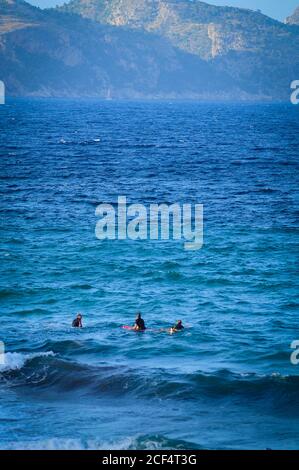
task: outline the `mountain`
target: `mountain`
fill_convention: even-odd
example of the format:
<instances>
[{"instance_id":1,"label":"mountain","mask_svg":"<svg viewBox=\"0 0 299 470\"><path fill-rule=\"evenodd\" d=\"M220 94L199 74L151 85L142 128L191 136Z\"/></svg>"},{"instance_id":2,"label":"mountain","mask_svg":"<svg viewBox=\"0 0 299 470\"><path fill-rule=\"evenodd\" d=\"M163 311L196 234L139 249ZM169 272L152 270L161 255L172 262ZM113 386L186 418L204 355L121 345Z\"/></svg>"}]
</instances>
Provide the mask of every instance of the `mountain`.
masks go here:
<instances>
[{"instance_id":1,"label":"mountain","mask_svg":"<svg viewBox=\"0 0 299 470\"><path fill-rule=\"evenodd\" d=\"M222 77L215 67L196 57L179 50L159 36L102 25L76 16L53 10L40 10L20 0L0 0L0 78L5 82L7 93L12 95L74 97L151 98L210 98L215 95L223 98L246 95L233 84L230 77Z\"/></svg>"},{"instance_id":2,"label":"mountain","mask_svg":"<svg viewBox=\"0 0 299 470\"><path fill-rule=\"evenodd\" d=\"M62 5L61 10L77 14L96 21L102 24L108 24L114 26L124 26L131 29L140 30L156 33L169 39L173 44L181 49L206 59L210 59L217 56L226 54L231 51L242 52L258 52L267 48L271 39L271 45L278 47L285 47L288 42L283 40L285 35L291 38L293 34L288 34L284 25L258 12L239 8L214 6L195 0L71 0L68 4Z\"/></svg>"},{"instance_id":3,"label":"mountain","mask_svg":"<svg viewBox=\"0 0 299 470\"><path fill-rule=\"evenodd\" d=\"M289 92L289 84L299 73L299 56L294 57L294 51L299 49L299 33L289 26L274 20L257 11L238 8L213 6L197 0L73 0L60 8L64 11L74 13L102 24L111 25L117 27L125 27L131 30L144 31L157 34L170 41L173 46L214 64L221 73L230 75L235 82L247 93L255 95L268 96L274 99L287 99Z\"/></svg>"},{"instance_id":4,"label":"mountain","mask_svg":"<svg viewBox=\"0 0 299 470\"><path fill-rule=\"evenodd\" d=\"M58 9L41 10L21 0L0 0L0 79L5 82L7 93L13 95L119 98L136 99L282 100L289 99L290 82L299 76L299 57L293 53L299 46L299 31L296 26L280 23L257 12L242 9L212 6L196 0L74 0Z\"/></svg>"},{"instance_id":5,"label":"mountain","mask_svg":"<svg viewBox=\"0 0 299 470\"><path fill-rule=\"evenodd\" d=\"M298 6L294 13L291 16L286 19L286 23L289 24L299 25L299 6Z\"/></svg>"}]
</instances>

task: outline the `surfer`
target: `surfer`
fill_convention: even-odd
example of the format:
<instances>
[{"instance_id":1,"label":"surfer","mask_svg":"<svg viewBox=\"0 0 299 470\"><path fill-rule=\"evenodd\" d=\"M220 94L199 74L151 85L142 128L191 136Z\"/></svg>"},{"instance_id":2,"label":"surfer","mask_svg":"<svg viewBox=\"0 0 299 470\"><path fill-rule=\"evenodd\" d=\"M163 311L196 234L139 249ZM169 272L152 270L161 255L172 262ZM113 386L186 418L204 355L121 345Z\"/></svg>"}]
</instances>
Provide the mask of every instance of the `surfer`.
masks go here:
<instances>
[{"instance_id":1,"label":"surfer","mask_svg":"<svg viewBox=\"0 0 299 470\"><path fill-rule=\"evenodd\" d=\"M135 325L134 325L133 329L137 331L144 331L146 329L144 320L142 319L141 314L142 313L138 313L135 321Z\"/></svg>"},{"instance_id":2,"label":"surfer","mask_svg":"<svg viewBox=\"0 0 299 470\"><path fill-rule=\"evenodd\" d=\"M179 331L181 331L185 328L184 327L182 323L182 320L178 320L180 321L177 321L176 325L170 329L170 333L175 333Z\"/></svg>"},{"instance_id":3,"label":"surfer","mask_svg":"<svg viewBox=\"0 0 299 470\"><path fill-rule=\"evenodd\" d=\"M72 327L78 328L82 328L83 327L82 322L82 314L78 313L76 317L73 321L72 323Z\"/></svg>"}]
</instances>

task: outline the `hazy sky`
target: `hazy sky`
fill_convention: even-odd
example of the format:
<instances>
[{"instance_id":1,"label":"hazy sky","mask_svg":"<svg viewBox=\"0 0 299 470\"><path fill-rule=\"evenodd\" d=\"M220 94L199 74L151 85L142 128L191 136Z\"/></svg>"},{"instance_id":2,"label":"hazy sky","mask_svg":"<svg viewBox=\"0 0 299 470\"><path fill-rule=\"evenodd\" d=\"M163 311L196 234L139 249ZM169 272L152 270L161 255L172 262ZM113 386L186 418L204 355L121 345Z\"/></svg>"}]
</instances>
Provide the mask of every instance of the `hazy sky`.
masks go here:
<instances>
[{"instance_id":1,"label":"hazy sky","mask_svg":"<svg viewBox=\"0 0 299 470\"><path fill-rule=\"evenodd\" d=\"M263 13L276 19L283 20L292 13L299 4L299 0L209 0L205 3L208 3L218 5L225 5L248 8L256 10L256 9L260 9ZM53 7L59 4L67 3L67 0L27 0L32 4L43 8L46 7Z\"/></svg>"}]
</instances>

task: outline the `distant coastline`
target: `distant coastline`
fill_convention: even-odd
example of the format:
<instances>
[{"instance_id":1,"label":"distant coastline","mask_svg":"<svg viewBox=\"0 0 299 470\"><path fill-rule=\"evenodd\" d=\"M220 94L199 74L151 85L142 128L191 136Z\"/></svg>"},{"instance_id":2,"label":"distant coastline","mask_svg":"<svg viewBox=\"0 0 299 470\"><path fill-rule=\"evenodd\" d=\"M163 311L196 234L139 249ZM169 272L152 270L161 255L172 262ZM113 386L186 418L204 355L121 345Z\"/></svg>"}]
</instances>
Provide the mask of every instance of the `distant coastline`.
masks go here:
<instances>
[{"instance_id":1,"label":"distant coastline","mask_svg":"<svg viewBox=\"0 0 299 470\"><path fill-rule=\"evenodd\" d=\"M219 7L201 2L180 2L143 0L144 10L139 8L135 0L100 2L93 8L89 0L83 2L75 0L60 8L43 10L21 0L0 0L1 9L0 18L1 45L0 50L0 79L5 83L7 96L85 98L145 100L185 100L255 102L289 101L290 83L299 76L299 63L294 51L299 50L299 29L296 12L285 24L272 19L259 12L237 8Z\"/></svg>"}]
</instances>

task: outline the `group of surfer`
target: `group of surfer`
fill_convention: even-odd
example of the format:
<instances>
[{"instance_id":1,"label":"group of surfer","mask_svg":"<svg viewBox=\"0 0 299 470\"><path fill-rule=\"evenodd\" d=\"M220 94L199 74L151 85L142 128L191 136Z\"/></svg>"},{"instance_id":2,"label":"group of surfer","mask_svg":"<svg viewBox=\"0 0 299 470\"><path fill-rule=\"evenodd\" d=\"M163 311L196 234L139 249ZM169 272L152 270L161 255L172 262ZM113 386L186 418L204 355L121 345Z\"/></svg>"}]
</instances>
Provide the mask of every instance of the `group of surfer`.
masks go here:
<instances>
[{"instance_id":1,"label":"group of surfer","mask_svg":"<svg viewBox=\"0 0 299 470\"><path fill-rule=\"evenodd\" d=\"M135 323L133 327L133 330L138 331L145 331L146 329L145 323L141 316L141 313L138 313L136 318ZM170 332L173 333L180 331L184 329L184 327L182 323L182 320L178 320L174 326L169 329Z\"/></svg>"},{"instance_id":2,"label":"group of surfer","mask_svg":"<svg viewBox=\"0 0 299 470\"><path fill-rule=\"evenodd\" d=\"M141 313L137 313L137 314L134 325L132 329L136 331L145 331L146 329L145 323L141 315ZM72 326L78 328L83 328L82 319L83 318L81 313L78 313L76 317L72 322ZM178 320L174 326L169 329L170 333L174 333L180 331L184 329L183 323L182 325L182 320Z\"/></svg>"}]
</instances>

